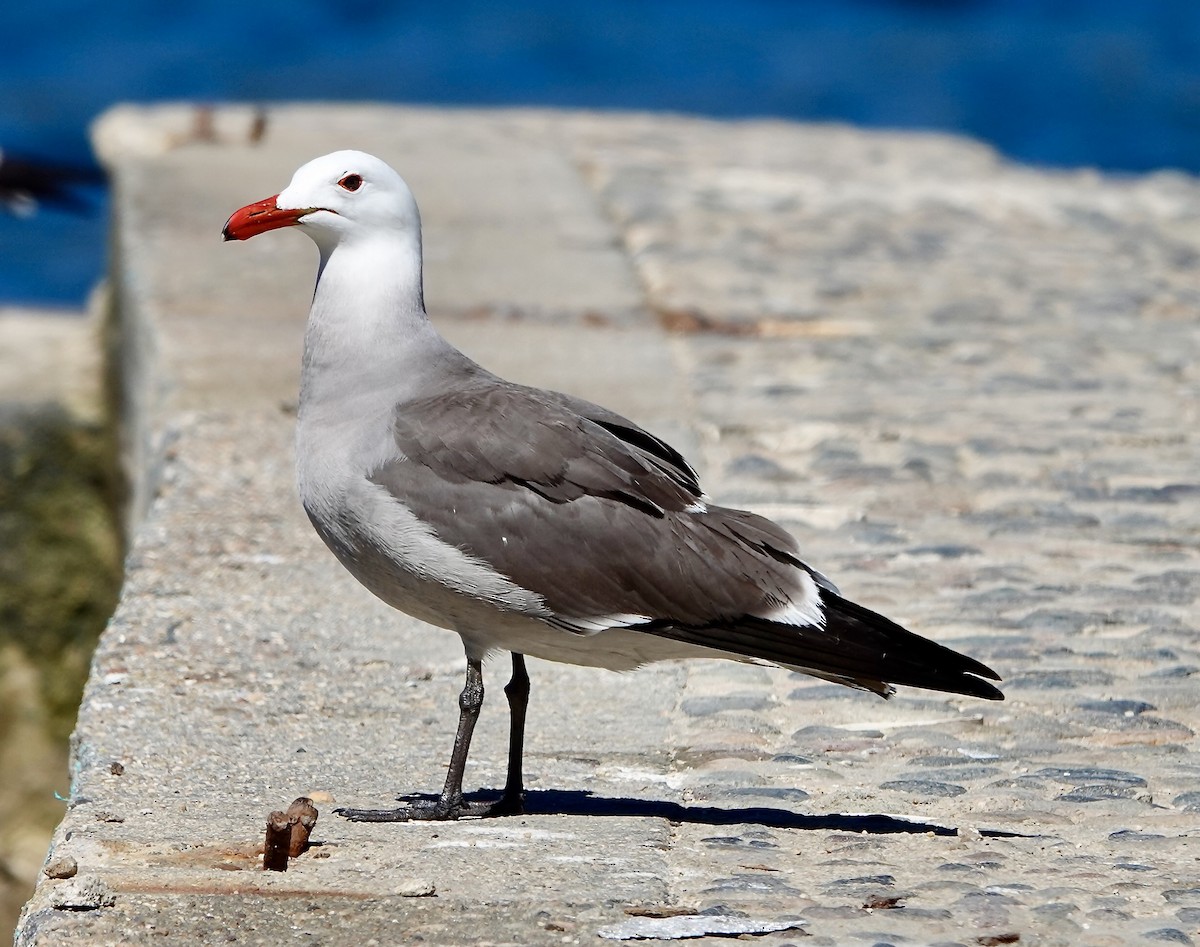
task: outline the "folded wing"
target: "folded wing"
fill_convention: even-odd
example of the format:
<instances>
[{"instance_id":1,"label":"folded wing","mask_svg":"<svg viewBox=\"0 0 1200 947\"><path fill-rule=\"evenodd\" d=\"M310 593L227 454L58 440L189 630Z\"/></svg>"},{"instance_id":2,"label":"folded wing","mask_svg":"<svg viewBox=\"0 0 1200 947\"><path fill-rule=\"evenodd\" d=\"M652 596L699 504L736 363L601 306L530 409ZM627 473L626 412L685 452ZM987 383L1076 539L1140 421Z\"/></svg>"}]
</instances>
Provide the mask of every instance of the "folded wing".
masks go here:
<instances>
[{"instance_id":1,"label":"folded wing","mask_svg":"<svg viewBox=\"0 0 1200 947\"><path fill-rule=\"evenodd\" d=\"M370 475L437 533L438 537L543 598L556 626L581 635L619 626L744 657L766 660L887 696L892 682L995 698L1001 693L980 678L998 679L992 670L840 597L831 583L800 560L795 540L781 528L756 514L706 504L694 471L674 449L622 417L579 399L495 381L397 405L393 426L397 457Z\"/></svg>"}]
</instances>

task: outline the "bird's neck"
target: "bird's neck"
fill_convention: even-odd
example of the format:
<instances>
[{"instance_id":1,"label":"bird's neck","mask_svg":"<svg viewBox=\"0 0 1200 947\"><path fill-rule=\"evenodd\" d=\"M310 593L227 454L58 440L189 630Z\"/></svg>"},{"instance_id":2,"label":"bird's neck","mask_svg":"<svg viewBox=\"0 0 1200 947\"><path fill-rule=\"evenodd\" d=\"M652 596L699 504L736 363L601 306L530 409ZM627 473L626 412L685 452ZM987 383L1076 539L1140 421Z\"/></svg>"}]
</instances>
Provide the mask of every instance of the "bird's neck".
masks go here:
<instances>
[{"instance_id":1,"label":"bird's neck","mask_svg":"<svg viewBox=\"0 0 1200 947\"><path fill-rule=\"evenodd\" d=\"M332 247L321 247L321 263L306 332L300 400L302 411L321 405L334 409L340 403L385 392L401 398L408 387L416 391L432 366L457 353L430 325L423 305L420 237L407 234L388 234L353 243L344 242Z\"/></svg>"},{"instance_id":2,"label":"bird's neck","mask_svg":"<svg viewBox=\"0 0 1200 947\"><path fill-rule=\"evenodd\" d=\"M320 261L310 322L319 319L330 324L338 323L339 335L353 331L355 326L362 331L384 331L408 314L424 318L422 278L422 252L419 234L403 233L386 233L330 245L318 242Z\"/></svg>"}]
</instances>

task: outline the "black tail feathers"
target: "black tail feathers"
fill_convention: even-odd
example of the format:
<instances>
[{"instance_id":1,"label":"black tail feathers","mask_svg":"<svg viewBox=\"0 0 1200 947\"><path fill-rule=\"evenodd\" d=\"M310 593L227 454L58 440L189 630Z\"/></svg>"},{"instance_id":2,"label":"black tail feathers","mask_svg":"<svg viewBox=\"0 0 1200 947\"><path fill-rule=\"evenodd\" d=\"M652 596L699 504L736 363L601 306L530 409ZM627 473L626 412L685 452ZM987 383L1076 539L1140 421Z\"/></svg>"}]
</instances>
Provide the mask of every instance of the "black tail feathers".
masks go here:
<instances>
[{"instance_id":1,"label":"black tail feathers","mask_svg":"<svg viewBox=\"0 0 1200 947\"><path fill-rule=\"evenodd\" d=\"M1000 681L999 675L983 663L909 631L889 619L822 587L819 591L826 620L822 626L798 626L749 615L696 628L660 621L637 626L637 630L740 656L768 661L852 686L867 689L887 698L892 692L891 683L1003 701L1005 695L989 681Z\"/></svg>"},{"instance_id":2,"label":"black tail feathers","mask_svg":"<svg viewBox=\"0 0 1200 947\"><path fill-rule=\"evenodd\" d=\"M848 653L859 657L868 676L877 677L890 683L961 694L992 700L1004 700L1004 694L989 682L1002 680L996 672L979 661L911 632L883 616L826 590L821 590L826 617L825 632L843 641Z\"/></svg>"}]
</instances>

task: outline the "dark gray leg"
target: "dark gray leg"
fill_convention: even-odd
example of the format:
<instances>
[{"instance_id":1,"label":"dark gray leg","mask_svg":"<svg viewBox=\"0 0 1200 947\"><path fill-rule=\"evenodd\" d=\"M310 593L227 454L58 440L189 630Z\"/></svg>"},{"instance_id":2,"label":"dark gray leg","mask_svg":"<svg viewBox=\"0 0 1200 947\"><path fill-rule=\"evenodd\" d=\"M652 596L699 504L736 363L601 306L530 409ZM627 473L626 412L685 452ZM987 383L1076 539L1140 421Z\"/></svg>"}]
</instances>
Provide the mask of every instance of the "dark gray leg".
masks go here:
<instances>
[{"instance_id":1,"label":"dark gray leg","mask_svg":"<svg viewBox=\"0 0 1200 947\"><path fill-rule=\"evenodd\" d=\"M511 814L520 814L524 813L523 762L523 744L530 685L523 654L512 652L513 674L504 689L510 706L510 737L507 776L502 798L493 805L492 815Z\"/></svg>"},{"instance_id":2,"label":"dark gray leg","mask_svg":"<svg viewBox=\"0 0 1200 947\"><path fill-rule=\"evenodd\" d=\"M460 716L444 787L438 800L418 800L391 810L338 809L334 812L354 821L386 822L424 820L451 820L466 816L482 817L522 813L523 809L522 759L525 716L529 691L529 681L522 654L513 653L513 678L505 689L509 699L511 716L508 773L503 797L495 803L464 802L462 791L462 783L472 735L483 703L484 689L480 661L469 658L465 684L459 698Z\"/></svg>"},{"instance_id":3,"label":"dark gray leg","mask_svg":"<svg viewBox=\"0 0 1200 947\"><path fill-rule=\"evenodd\" d=\"M480 660L469 660L464 688L459 697L460 716L444 786L440 797L435 806L439 813L432 818L452 818L448 813L463 807L462 783L472 736L484 700L484 690Z\"/></svg>"}]
</instances>

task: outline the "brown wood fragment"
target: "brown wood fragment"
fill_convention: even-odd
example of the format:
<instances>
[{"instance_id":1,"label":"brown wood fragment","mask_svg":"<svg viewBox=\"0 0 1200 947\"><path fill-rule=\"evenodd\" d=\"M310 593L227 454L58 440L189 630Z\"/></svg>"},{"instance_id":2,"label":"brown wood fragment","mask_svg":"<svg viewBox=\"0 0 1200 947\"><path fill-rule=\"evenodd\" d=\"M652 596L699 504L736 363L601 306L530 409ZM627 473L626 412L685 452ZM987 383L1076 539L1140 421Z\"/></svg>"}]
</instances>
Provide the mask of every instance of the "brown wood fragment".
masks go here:
<instances>
[{"instance_id":1,"label":"brown wood fragment","mask_svg":"<svg viewBox=\"0 0 1200 947\"><path fill-rule=\"evenodd\" d=\"M309 849L309 837L312 829L315 825L319 814L311 798L307 797L299 797L292 802L286 814L292 821L288 853L290 857L295 858Z\"/></svg>"},{"instance_id":2,"label":"brown wood fragment","mask_svg":"<svg viewBox=\"0 0 1200 947\"><path fill-rule=\"evenodd\" d=\"M289 852L293 820L284 812L277 810L269 814L266 824L266 834L264 846L263 869L270 871L286 871L288 867Z\"/></svg>"}]
</instances>

